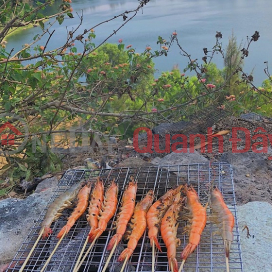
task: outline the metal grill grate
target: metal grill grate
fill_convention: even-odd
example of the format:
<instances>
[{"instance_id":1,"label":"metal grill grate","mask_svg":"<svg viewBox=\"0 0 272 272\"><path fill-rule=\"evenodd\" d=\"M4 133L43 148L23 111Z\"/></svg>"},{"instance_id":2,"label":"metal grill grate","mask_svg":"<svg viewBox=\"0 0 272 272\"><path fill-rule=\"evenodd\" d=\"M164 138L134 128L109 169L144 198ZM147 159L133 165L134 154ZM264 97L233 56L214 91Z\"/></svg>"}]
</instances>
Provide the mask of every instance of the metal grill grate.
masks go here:
<instances>
[{"instance_id":1,"label":"metal grill grate","mask_svg":"<svg viewBox=\"0 0 272 272\"><path fill-rule=\"evenodd\" d=\"M230 165L225 163L216 163L212 164L195 164L174 166L131 168L118 168L110 170L68 170L60 181L59 186L52 200L71 185L81 180L87 180L91 177L99 175L104 179L106 187L114 177L119 185L119 205L125 188L131 175L135 177L138 181L137 202L150 190L154 188L155 196L159 197L174 185L185 183L192 184L199 194L201 202L205 205L208 198L207 194L211 181L219 188L223 195L225 201L235 217L234 238L231 249L230 258L230 271L243 272L236 210L236 206L233 182L232 169ZM190 272L225 272L225 256L222 238L214 233L217 227L208 221L206 227L202 235L200 244L186 262L183 271ZM46 271L72 271L89 230L85 216L82 216L64 239L48 265ZM40 240L24 271L39 271L58 241L56 235L65 224L70 212L66 210L60 218L52 225L53 235L45 240ZM106 250L106 245L114 234L113 223L116 217L116 213L112 220L108 223L108 228L98 240L80 269L81 272L94 271L102 271L104 265L109 254ZM152 251L149 240L145 231L128 263L125 271L151 271ZM46 209L31 230L13 260L14 267L6 271L19 271L21 265L38 236L41 223L45 215ZM159 240L163 252L156 252L156 272L169 271L166 249L161 238ZM116 261L126 244L122 242L117 247L109 265L107 271L114 272L120 271L121 264ZM179 225L178 238L182 239L177 251L177 260L181 263L180 254L188 240L188 235L181 232L186 223L182 220Z\"/></svg>"}]
</instances>

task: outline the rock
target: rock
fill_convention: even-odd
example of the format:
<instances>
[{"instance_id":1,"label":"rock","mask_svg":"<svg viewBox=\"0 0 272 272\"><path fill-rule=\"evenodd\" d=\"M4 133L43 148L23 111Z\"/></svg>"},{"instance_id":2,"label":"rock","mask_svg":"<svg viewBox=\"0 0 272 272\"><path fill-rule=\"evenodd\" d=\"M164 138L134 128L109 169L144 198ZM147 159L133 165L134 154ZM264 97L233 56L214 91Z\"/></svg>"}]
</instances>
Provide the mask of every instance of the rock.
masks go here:
<instances>
[{"instance_id":1,"label":"rock","mask_svg":"<svg viewBox=\"0 0 272 272\"><path fill-rule=\"evenodd\" d=\"M91 158L87 158L83 161L85 162L88 169L98 169L100 166L99 162L94 160Z\"/></svg>"},{"instance_id":2,"label":"rock","mask_svg":"<svg viewBox=\"0 0 272 272\"><path fill-rule=\"evenodd\" d=\"M264 117L256 113L252 112L251 113L247 113L243 114L240 115L240 118L250 121L264 121Z\"/></svg>"},{"instance_id":3,"label":"rock","mask_svg":"<svg viewBox=\"0 0 272 272\"><path fill-rule=\"evenodd\" d=\"M109 143L112 144L117 144L118 139L115 137L109 137Z\"/></svg>"},{"instance_id":4,"label":"rock","mask_svg":"<svg viewBox=\"0 0 272 272\"><path fill-rule=\"evenodd\" d=\"M0 265L10 262L33 226L44 210L53 194L53 192L56 188L58 182L56 178L52 177L41 182L37 187L36 192L29 196L25 199L17 199L11 198L0 201L0 239L1 243L0 248Z\"/></svg>"},{"instance_id":5,"label":"rock","mask_svg":"<svg viewBox=\"0 0 272 272\"><path fill-rule=\"evenodd\" d=\"M20 183L15 186L14 190L18 193L22 193L33 192L36 188L38 184L44 180L52 177L54 175L50 174L46 174L41 177L36 177L32 180L30 181L28 181L24 179L20 180Z\"/></svg>"},{"instance_id":6,"label":"rock","mask_svg":"<svg viewBox=\"0 0 272 272\"><path fill-rule=\"evenodd\" d=\"M272 224L272 208L271 204L264 202L251 202L244 205L237 207L239 226L240 237L242 252L243 267L245 272L254 272L258 271L267 272L272 272L272 257L271 253L272 245L272 238L271 234ZM247 238L246 231L241 232L245 225L249 228L249 232L251 236Z\"/></svg>"},{"instance_id":7,"label":"rock","mask_svg":"<svg viewBox=\"0 0 272 272\"><path fill-rule=\"evenodd\" d=\"M103 169L110 169L113 168L109 165L108 161L108 158L105 157L107 156L103 156L100 162L100 168Z\"/></svg>"},{"instance_id":8,"label":"rock","mask_svg":"<svg viewBox=\"0 0 272 272\"><path fill-rule=\"evenodd\" d=\"M86 170L86 166L75 166L77 167L73 167L72 170Z\"/></svg>"},{"instance_id":9,"label":"rock","mask_svg":"<svg viewBox=\"0 0 272 272\"><path fill-rule=\"evenodd\" d=\"M38 185L35 191L35 193L39 193L45 191L49 189L51 190L56 188L58 184L58 179L55 177L51 177L53 178L48 178L44 180L40 183Z\"/></svg>"},{"instance_id":10,"label":"rock","mask_svg":"<svg viewBox=\"0 0 272 272\"><path fill-rule=\"evenodd\" d=\"M195 153L190 153L188 148L188 153L177 153L173 152L160 159L160 158L157 157L151 161L152 164L160 166L171 166L170 171L174 171L172 172L177 175L185 181L187 181L188 178L187 167L186 165L194 163L208 163L208 160L196 151L193 152ZM173 167L173 165L185 165L182 167ZM172 186L176 185L173 183L174 184L169 184ZM179 172L175 172L179 170Z\"/></svg>"},{"instance_id":11,"label":"rock","mask_svg":"<svg viewBox=\"0 0 272 272\"><path fill-rule=\"evenodd\" d=\"M208 161L208 159L207 159L196 151L193 152L195 153L190 153L188 148L188 152L186 153L177 153L173 152L160 159L160 158L157 157L150 162L156 165L181 165L195 163L207 163ZM181 149L176 149L179 150Z\"/></svg>"},{"instance_id":12,"label":"rock","mask_svg":"<svg viewBox=\"0 0 272 272\"><path fill-rule=\"evenodd\" d=\"M138 135L138 140L139 142L145 140L147 140L147 133L145 132L141 133Z\"/></svg>"},{"instance_id":13,"label":"rock","mask_svg":"<svg viewBox=\"0 0 272 272\"><path fill-rule=\"evenodd\" d=\"M167 134L173 135L174 134L181 134L183 129L187 127L189 124L189 122L183 121L179 121L181 122L171 123L162 123L159 125L153 128L152 131L153 134L157 134L163 137Z\"/></svg>"},{"instance_id":14,"label":"rock","mask_svg":"<svg viewBox=\"0 0 272 272\"><path fill-rule=\"evenodd\" d=\"M128 158L121 162L117 165L115 166L118 167L141 167L146 166L144 167L153 166L153 164L147 162L139 158L135 157L131 157L129 158Z\"/></svg>"},{"instance_id":15,"label":"rock","mask_svg":"<svg viewBox=\"0 0 272 272\"><path fill-rule=\"evenodd\" d=\"M157 157L156 157L150 162L155 165L159 165L159 164L162 159L163 158Z\"/></svg>"},{"instance_id":16,"label":"rock","mask_svg":"<svg viewBox=\"0 0 272 272\"><path fill-rule=\"evenodd\" d=\"M141 156L145 159L150 159L152 155L150 154L152 153L142 153Z\"/></svg>"},{"instance_id":17,"label":"rock","mask_svg":"<svg viewBox=\"0 0 272 272\"><path fill-rule=\"evenodd\" d=\"M254 201L263 201L264 199L268 199L272 200L272 196L268 190L272 190L272 186L271 182L272 178L272 172L271 161L267 160L265 156L261 153L248 152L244 153L237 153L227 152L221 155L220 161L230 163L233 168L236 198L238 204Z\"/></svg>"}]
</instances>

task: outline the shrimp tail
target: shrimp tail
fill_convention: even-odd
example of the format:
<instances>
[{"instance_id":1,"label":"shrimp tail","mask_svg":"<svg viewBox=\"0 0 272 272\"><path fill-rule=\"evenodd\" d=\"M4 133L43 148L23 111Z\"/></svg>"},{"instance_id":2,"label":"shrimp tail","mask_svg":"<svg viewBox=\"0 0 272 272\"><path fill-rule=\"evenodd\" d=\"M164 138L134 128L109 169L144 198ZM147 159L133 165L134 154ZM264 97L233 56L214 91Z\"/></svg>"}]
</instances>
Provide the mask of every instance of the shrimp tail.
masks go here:
<instances>
[{"instance_id":1,"label":"shrimp tail","mask_svg":"<svg viewBox=\"0 0 272 272\"><path fill-rule=\"evenodd\" d=\"M133 254L133 250L128 248L125 248L120 255L118 259L119 262L121 262L125 260L127 258L128 258Z\"/></svg>"},{"instance_id":2,"label":"shrimp tail","mask_svg":"<svg viewBox=\"0 0 272 272\"><path fill-rule=\"evenodd\" d=\"M65 234L63 233L68 233L71 228L70 226L66 225L60 230L60 231L57 236L58 240L59 239Z\"/></svg>"},{"instance_id":3,"label":"shrimp tail","mask_svg":"<svg viewBox=\"0 0 272 272\"><path fill-rule=\"evenodd\" d=\"M92 227L88 235L89 239L90 242L90 238L94 235L94 233L97 229L96 227L95 229L93 228Z\"/></svg>"},{"instance_id":4,"label":"shrimp tail","mask_svg":"<svg viewBox=\"0 0 272 272\"><path fill-rule=\"evenodd\" d=\"M154 242L159 251L162 252L161 247L158 241L157 237L152 237L151 236L150 241L152 247L153 243Z\"/></svg>"},{"instance_id":5,"label":"shrimp tail","mask_svg":"<svg viewBox=\"0 0 272 272\"><path fill-rule=\"evenodd\" d=\"M191 253L196 249L197 245L196 245L189 243L184 249L181 254L181 258L184 260L186 260Z\"/></svg>"},{"instance_id":6,"label":"shrimp tail","mask_svg":"<svg viewBox=\"0 0 272 272\"><path fill-rule=\"evenodd\" d=\"M227 258L229 258L231 243L231 241L225 240L224 241L225 253Z\"/></svg>"},{"instance_id":7,"label":"shrimp tail","mask_svg":"<svg viewBox=\"0 0 272 272\"><path fill-rule=\"evenodd\" d=\"M42 237L43 239L47 238L51 233L52 235L52 229L49 227L44 227L44 229Z\"/></svg>"},{"instance_id":8,"label":"shrimp tail","mask_svg":"<svg viewBox=\"0 0 272 272\"><path fill-rule=\"evenodd\" d=\"M172 265L173 266L173 270L174 272L178 272L178 266L177 259L173 257L172 256L169 260L170 269Z\"/></svg>"},{"instance_id":9,"label":"shrimp tail","mask_svg":"<svg viewBox=\"0 0 272 272\"><path fill-rule=\"evenodd\" d=\"M91 231L88 236L89 238L89 240L87 241L91 242L96 238L94 237L99 237L103 232L104 231L99 228L95 229L92 233Z\"/></svg>"},{"instance_id":10,"label":"shrimp tail","mask_svg":"<svg viewBox=\"0 0 272 272\"><path fill-rule=\"evenodd\" d=\"M107 249L108 251L112 249L115 243L117 243L117 244L121 241L122 237L122 235L120 234L115 234L111 239L107 247Z\"/></svg>"}]
</instances>

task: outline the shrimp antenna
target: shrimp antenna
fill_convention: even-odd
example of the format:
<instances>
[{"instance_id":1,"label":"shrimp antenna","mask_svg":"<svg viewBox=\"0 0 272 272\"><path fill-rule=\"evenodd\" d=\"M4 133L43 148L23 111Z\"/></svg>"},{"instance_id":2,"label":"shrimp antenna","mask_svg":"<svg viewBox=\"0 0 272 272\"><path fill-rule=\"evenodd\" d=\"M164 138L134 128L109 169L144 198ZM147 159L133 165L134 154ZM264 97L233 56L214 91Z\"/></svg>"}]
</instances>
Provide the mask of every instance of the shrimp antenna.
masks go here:
<instances>
[{"instance_id":1,"label":"shrimp antenna","mask_svg":"<svg viewBox=\"0 0 272 272\"><path fill-rule=\"evenodd\" d=\"M117 245L117 240L116 240L114 245L111 251L104 267L102 271L103 272L105 272L112 256L114 252Z\"/></svg>"},{"instance_id":2,"label":"shrimp antenna","mask_svg":"<svg viewBox=\"0 0 272 272\"><path fill-rule=\"evenodd\" d=\"M122 267L120 271L121 272L123 272L126 266L128 259L128 255L127 255Z\"/></svg>"},{"instance_id":3,"label":"shrimp antenna","mask_svg":"<svg viewBox=\"0 0 272 272\"><path fill-rule=\"evenodd\" d=\"M88 255L90 251L94 245L96 241L97 240L99 235L96 235L96 236L90 245L88 249L80 262L77 267L74 268L73 272L77 272L80 268L84 261ZM88 240L88 237L87 238Z\"/></svg>"},{"instance_id":4,"label":"shrimp antenna","mask_svg":"<svg viewBox=\"0 0 272 272\"><path fill-rule=\"evenodd\" d=\"M47 266L55 252L63 239L67 232L65 231L59 240L54 249L50 255L46 262L42 268L40 272L43 272Z\"/></svg>"},{"instance_id":5,"label":"shrimp antenna","mask_svg":"<svg viewBox=\"0 0 272 272\"><path fill-rule=\"evenodd\" d=\"M25 267L32 254L38 243L41 238L42 235L44 231L44 226L40 231L40 233L38 237L30 251L27 257L19 271L19 272L23 272L23 270Z\"/></svg>"}]
</instances>

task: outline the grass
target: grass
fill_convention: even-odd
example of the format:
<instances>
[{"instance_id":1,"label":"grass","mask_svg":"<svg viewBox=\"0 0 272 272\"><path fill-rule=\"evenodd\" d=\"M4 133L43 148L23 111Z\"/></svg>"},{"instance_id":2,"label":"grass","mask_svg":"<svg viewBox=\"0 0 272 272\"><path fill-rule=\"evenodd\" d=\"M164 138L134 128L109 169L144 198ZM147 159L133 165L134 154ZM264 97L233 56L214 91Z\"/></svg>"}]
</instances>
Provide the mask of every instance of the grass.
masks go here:
<instances>
[{"instance_id":1,"label":"grass","mask_svg":"<svg viewBox=\"0 0 272 272\"><path fill-rule=\"evenodd\" d=\"M23 31L31 28L35 26L32 24L30 24L24 27L19 27L10 29L5 38L5 40L9 40L7 39L10 38L10 37L22 32Z\"/></svg>"}]
</instances>

